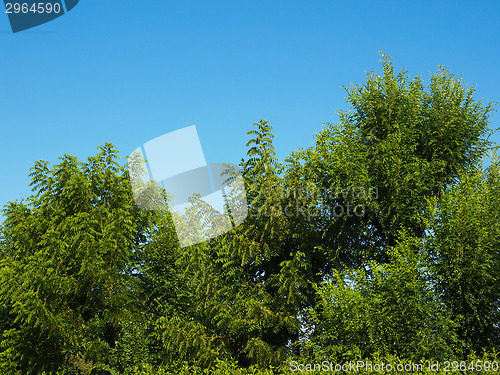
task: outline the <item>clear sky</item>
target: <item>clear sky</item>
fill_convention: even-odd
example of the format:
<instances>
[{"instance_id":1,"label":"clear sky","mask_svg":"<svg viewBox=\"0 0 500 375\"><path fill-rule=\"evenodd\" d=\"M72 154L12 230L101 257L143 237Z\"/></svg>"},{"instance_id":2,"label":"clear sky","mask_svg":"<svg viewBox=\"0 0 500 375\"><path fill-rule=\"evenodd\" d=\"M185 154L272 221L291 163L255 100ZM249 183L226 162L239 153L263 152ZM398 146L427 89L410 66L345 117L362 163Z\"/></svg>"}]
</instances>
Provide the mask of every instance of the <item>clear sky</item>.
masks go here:
<instances>
[{"instance_id":1,"label":"clear sky","mask_svg":"<svg viewBox=\"0 0 500 375\"><path fill-rule=\"evenodd\" d=\"M82 0L70 13L35 29L13 34L2 6L0 16L0 168L1 172L0 205L29 196L29 170L39 158L56 164L59 156L69 153L83 160L97 152L96 147L106 142L115 143L123 157L145 142L171 131L195 124L208 162L238 162L245 154L246 133L253 123L265 117L274 127L278 157L283 158L297 148L310 146L323 123L337 121L336 110L346 109L344 85L364 82L367 70L380 71L380 49L392 56L397 69L406 68L411 75L421 75L425 79L442 64L477 87L476 97L489 101L500 101L500 1L386 1L254 0L250 1ZM493 126L500 127L498 114L493 117Z\"/></svg>"}]
</instances>

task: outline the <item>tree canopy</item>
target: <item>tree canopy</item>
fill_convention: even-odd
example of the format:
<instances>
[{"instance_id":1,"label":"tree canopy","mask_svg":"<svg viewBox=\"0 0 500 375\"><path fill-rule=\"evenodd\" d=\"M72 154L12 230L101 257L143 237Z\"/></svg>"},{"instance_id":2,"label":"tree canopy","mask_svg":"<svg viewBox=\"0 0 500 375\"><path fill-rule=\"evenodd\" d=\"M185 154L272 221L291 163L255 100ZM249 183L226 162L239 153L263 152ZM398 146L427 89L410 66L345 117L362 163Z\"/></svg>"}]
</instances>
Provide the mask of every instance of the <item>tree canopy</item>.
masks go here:
<instances>
[{"instance_id":1,"label":"tree canopy","mask_svg":"<svg viewBox=\"0 0 500 375\"><path fill-rule=\"evenodd\" d=\"M382 75L370 71L364 84L346 89L350 111L339 111L339 124L328 124L317 134L315 146L293 152L283 162L276 158L271 124L263 119L248 132L247 156L240 164L247 194L248 216L239 226L210 240L181 248L170 211L140 209L129 181L137 176L118 162L118 150L109 142L99 148L99 152L84 163L67 154L54 166L39 160L30 172L33 195L25 201L9 203L3 210L4 220L0 233L0 374L113 374L184 373L255 374L288 373L290 362L317 363L325 359L339 363L354 360L448 361L480 357L495 361L500 340L500 163L490 138L489 120L495 104L474 100L474 88L441 66L426 88L421 77L410 78L405 69L396 75L391 58L382 54ZM482 166L485 156L493 156L489 167Z\"/></svg>"}]
</instances>

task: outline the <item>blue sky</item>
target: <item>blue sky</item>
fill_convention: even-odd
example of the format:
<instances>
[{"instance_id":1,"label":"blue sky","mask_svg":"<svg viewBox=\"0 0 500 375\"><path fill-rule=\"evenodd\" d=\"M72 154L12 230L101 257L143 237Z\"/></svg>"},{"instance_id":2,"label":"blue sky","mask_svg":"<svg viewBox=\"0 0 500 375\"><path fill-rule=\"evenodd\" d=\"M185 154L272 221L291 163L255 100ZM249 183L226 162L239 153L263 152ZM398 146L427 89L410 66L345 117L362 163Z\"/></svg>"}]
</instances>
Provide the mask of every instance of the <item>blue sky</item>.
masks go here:
<instances>
[{"instance_id":1,"label":"blue sky","mask_svg":"<svg viewBox=\"0 0 500 375\"><path fill-rule=\"evenodd\" d=\"M39 158L56 164L59 156L69 153L83 160L97 152L96 147L106 142L115 143L123 157L145 142L171 131L195 124L208 162L238 162L245 154L246 133L253 123L265 117L274 127L278 157L283 158L297 148L310 146L323 123L337 121L337 109L346 109L344 85L364 82L367 70L380 71L380 49L392 56L397 69L406 68L411 75L421 75L425 80L441 64L477 87L476 97L489 101L500 101L500 1L309 1L281 0L251 1L84 0L66 15L34 29L12 35L6 14L0 13L0 124L2 132L0 152L0 205L30 195L28 171ZM495 114L492 126L499 126L499 117Z\"/></svg>"}]
</instances>

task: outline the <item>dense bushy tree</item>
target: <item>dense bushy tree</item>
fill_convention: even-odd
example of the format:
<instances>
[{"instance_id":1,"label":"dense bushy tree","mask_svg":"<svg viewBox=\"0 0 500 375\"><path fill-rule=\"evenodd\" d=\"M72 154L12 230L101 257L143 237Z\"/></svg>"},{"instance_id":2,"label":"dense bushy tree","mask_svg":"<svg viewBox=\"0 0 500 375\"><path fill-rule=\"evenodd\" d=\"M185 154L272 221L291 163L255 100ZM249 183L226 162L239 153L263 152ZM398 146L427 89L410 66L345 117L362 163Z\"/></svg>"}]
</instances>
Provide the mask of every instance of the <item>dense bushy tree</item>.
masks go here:
<instances>
[{"instance_id":1,"label":"dense bushy tree","mask_svg":"<svg viewBox=\"0 0 500 375\"><path fill-rule=\"evenodd\" d=\"M270 124L263 120L255 125L257 129L249 132L253 137L249 142L248 160L242 163L250 214L245 221L233 230L207 243L189 247L181 254L179 262L185 265L190 280L187 284L192 293L185 311L189 315L182 317L164 317L164 337L172 351L178 356L192 355L189 359L206 363L221 357L236 358L243 367L253 363L264 365L282 363L288 353L290 342L298 341L299 323L297 316L299 310L305 305L306 293L311 293L308 283L308 265L303 251L300 247L301 239L293 236L289 219L277 207L286 198L279 192L283 187L283 180L280 174L283 167L275 158ZM186 335L194 339L189 342L185 340Z\"/></svg>"},{"instance_id":2,"label":"dense bushy tree","mask_svg":"<svg viewBox=\"0 0 500 375\"><path fill-rule=\"evenodd\" d=\"M488 121L494 104L485 105L473 99L474 90L443 68L431 77L429 87L425 89L421 77L410 80L404 70L396 76L391 58L383 55L383 74L368 73L366 84L347 89L347 100L351 107L350 112L340 111L340 124L330 124L318 135L316 146L293 154L294 163L287 172L296 180L312 181L322 193L317 200L317 204L331 209L321 216L316 226L322 233L314 242L325 251L324 278L331 281L319 291L320 304L315 311L316 315L335 322L330 324L325 320L310 323L315 335L327 340L316 347L324 349L327 341L341 351L357 344L363 356L375 353L415 355L440 355L432 340L442 342L448 336L445 347L460 354L459 340L468 350L494 347L493 342L498 342L498 258L498 194L494 166L487 177L474 173L490 149ZM422 244L413 247L415 255L407 254L403 263L393 256L407 240L407 236ZM336 215L332 207L363 207L356 213ZM419 301L411 305L418 313L405 316L399 302ZM429 278L413 259L416 255L424 255L426 267L433 277ZM428 281L406 286L404 278L409 276L405 269L414 270L413 279ZM426 323L426 316L434 316L437 320L421 327L419 319ZM371 342L367 323L376 334L377 342ZM429 342L416 344L418 334L426 336ZM460 181L471 174L468 184ZM430 252L436 255L433 260L427 260ZM345 276L355 284L345 284ZM388 305L377 303L382 300L390 301ZM386 290L377 290L381 282ZM458 341L452 339L458 332Z\"/></svg>"},{"instance_id":3,"label":"dense bushy tree","mask_svg":"<svg viewBox=\"0 0 500 375\"><path fill-rule=\"evenodd\" d=\"M424 88L422 78L416 77L411 81L404 70L396 76L391 58L383 55L383 75L369 73L365 84L347 89L347 102L352 106L350 111L340 111L340 124L328 124L318 136L316 146L303 153L305 172L326 190L343 191L377 188L377 199L370 199L371 195L335 196L327 201L328 205L342 204L363 205L367 211L361 217L345 215L330 221L324 235L330 237L330 243L346 260L353 261L350 248L363 257L385 259L385 249L395 245L400 230L407 228L414 236L424 237L425 227L422 214L427 208L426 198L438 196L456 179L463 170L477 164L487 151L488 118L492 110L492 104L483 106L481 102L473 100L474 87L467 88L465 84L444 68L432 75L428 89Z\"/></svg>"},{"instance_id":4,"label":"dense bushy tree","mask_svg":"<svg viewBox=\"0 0 500 375\"><path fill-rule=\"evenodd\" d=\"M5 217L0 265L1 347L0 364L6 372L27 374L66 367L73 373L88 373L100 362L106 363L118 340L122 323L134 303L133 294L138 286L132 275L131 257L142 243L141 232L147 220L148 213L138 210L133 200L126 172L115 160L117 151L107 143L96 156L89 158L87 163L80 163L72 156L64 156L59 164L50 170L46 162L37 162L31 173L31 184L36 194L25 203L11 203L4 210Z\"/></svg>"}]
</instances>

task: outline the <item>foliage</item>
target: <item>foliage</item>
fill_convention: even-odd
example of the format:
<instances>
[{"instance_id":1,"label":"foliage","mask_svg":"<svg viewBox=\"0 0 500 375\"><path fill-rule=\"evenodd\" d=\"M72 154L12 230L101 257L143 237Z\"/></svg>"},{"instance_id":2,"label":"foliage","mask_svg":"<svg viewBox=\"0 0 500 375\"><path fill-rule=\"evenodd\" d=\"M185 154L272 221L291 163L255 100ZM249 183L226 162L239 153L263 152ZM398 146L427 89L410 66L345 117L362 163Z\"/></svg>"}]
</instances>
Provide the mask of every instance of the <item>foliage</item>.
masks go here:
<instances>
[{"instance_id":1,"label":"foliage","mask_svg":"<svg viewBox=\"0 0 500 375\"><path fill-rule=\"evenodd\" d=\"M497 348L500 343L500 213L500 166L498 158L494 158L489 168L485 171L481 170L471 171L462 177L460 183L445 193L441 200L434 206L435 216L431 226L434 236L429 240L428 251L433 257L434 262L433 269L437 279L437 291L442 297L457 322L459 334L464 343L463 351Z\"/></svg>"},{"instance_id":2,"label":"foliage","mask_svg":"<svg viewBox=\"0 0 500 375\"><path fill-rule=\"evenodd\" d=\"M372 261L360 269L335 274L335 278L326 282L318 288L319 306L311 310L314 333L314 339L304 344L311 349L315 357L323 356L337 362L355 360L355 355L371 359L373 355L388 356L398 356L415 362L423 358L432 358L440 361L453 359L456 342L454 331L455 325L444 305L434 296L432 281L429 276L429 265L422 251L421 240L410 237L406 234L401 234L401 239L396 246L388 251L389 264L378 264Z\"/></svg>"},{"instance_id":3,"label":"foliage","mask_svg":"<svg viewBox=\"0 0 500 375\"><path fill-rule=\"evenodd\" d=\"M425 232L424 213L427 208L426 198L437 197L466 169L477 164L488 150L488 118L493 109L493 103L484 106L473 98L474 88L466 85L443 67L431 77L429 87L425 90L422 78L418 77L410 80L405 70L396 75L391 58L382 54L383 76L369 72L365 85L346 88L348 101L352 110L339 112L340 124L330 124L318 135L316 147L296 156L304 157L304 175L315 180L317 185L328 191L354 191L358 189L376 189L376 200L369 194L352 194L327 196L326 203L330 208L336 204L363 205L365 209L365 215L343 215L330 221L324 235L328 237L335 253L350 264L366 258L386 261L385 250L396 244L399 232L403 229L410 230L412 235L422 238Z\"/></svg>"},{"instance_id":4,"label":"foliage","mask_svg":"<svg viewBox=\"0 0 500 375\"><path fill-rule=\"evenodd\" d=\"M109 144L105 144L97 155L84 164L69 156L64 156L60 164L50 170L47 162L37 162L31 173L33 190L37 193L25 203L12 203L5 208L4 237L0 262L0 294L2 310L2 321L0 364L13 373L37 373L43 370L53 370L61 366L72 368L74 372L88 373L113 350L122 325L122 321L128 319L128 311L134 303L133 294L137 287L133 276L131 258L141 244L141 228L147 221L148 213L139 211L134 204L127 182L127 175L115 160L117 151Z\"/></svg>"},{"instance_id":5,"label":"foliage","mask_svg":"<svg viewBox=\"0 0 500 375\"><path fill-rule=\"evenodd\" d=\"M397 75L390 57L383 55L381 76L370 72L364 85L347 89L348 112L340 112L340 123L327 125L317 136L316 146L294 152L281 163L276 157L271 124L261 119L249 133L247 158L240 163L247 195L248 217L231 231L196 245L181 248L170 211L152 209L167 208L169 195L153 183L140 183L141 162L135 154L128 169L117 163L117 150L108 142L84 163L66 154L52 170L44 160L36 163L31 173L34 195L26 201L9 203L3 210L5 220L0 231L0 374L292 374L291 363L304 363L360 361L432 363L447 360L498 360L500 295L500 164L496 157L488 168L481 167L482 158L490 152L488 121L494 105L473 100L474 91L443 67L433 75L426 89L420 76L410 80L405 70ZM192 197L193 208L214 216L197 197Z\"/></svg>"}]
</instances>

